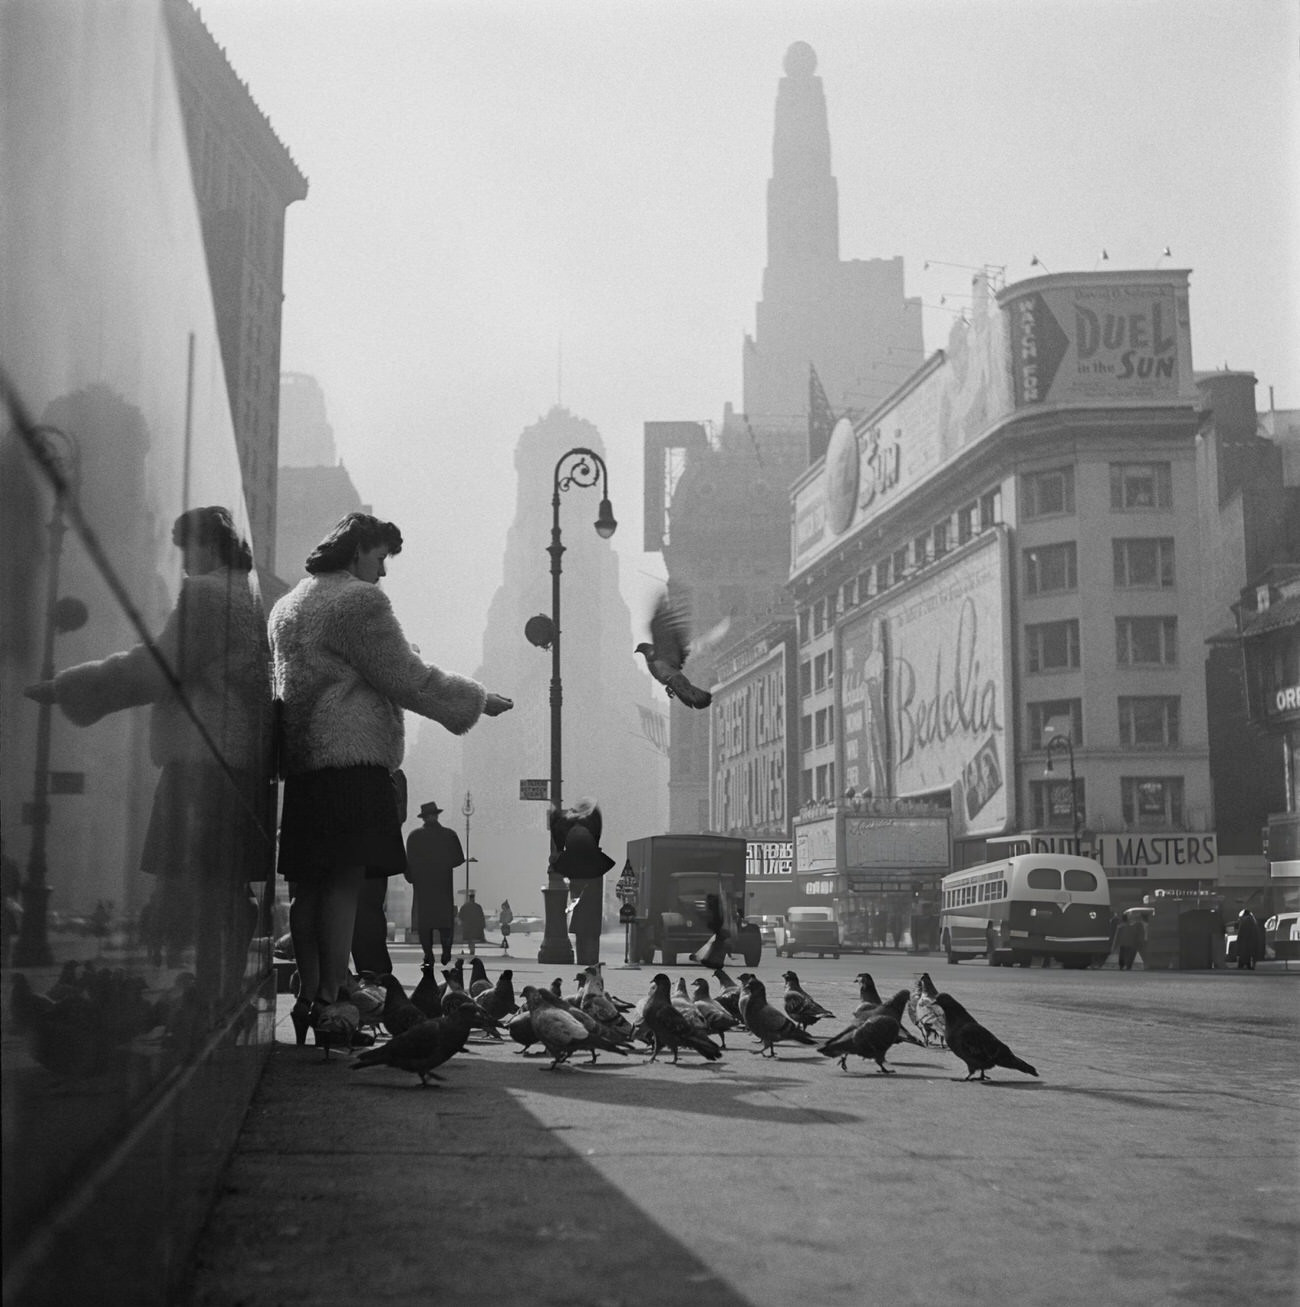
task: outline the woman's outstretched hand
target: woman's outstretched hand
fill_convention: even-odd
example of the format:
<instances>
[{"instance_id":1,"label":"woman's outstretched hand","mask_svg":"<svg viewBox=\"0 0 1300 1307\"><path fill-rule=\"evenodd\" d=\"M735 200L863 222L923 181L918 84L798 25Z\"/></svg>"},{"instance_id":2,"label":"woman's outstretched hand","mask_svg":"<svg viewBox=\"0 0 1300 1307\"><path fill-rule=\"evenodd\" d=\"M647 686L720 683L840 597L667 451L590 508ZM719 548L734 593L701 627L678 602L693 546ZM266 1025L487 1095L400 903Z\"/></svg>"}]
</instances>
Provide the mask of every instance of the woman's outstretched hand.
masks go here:
<instances>
[{"instance_id":1,"label":"woman's outstretched hand","mask_svg":"<svg viewBox=\"0 0 1300 1307\"><path fill-rule=\"evenodd\" d=\"M513 700L493 693L487 693L485 701L483 711L486 716L495 717L513 708Z\"/></svg>"}]
</instances>

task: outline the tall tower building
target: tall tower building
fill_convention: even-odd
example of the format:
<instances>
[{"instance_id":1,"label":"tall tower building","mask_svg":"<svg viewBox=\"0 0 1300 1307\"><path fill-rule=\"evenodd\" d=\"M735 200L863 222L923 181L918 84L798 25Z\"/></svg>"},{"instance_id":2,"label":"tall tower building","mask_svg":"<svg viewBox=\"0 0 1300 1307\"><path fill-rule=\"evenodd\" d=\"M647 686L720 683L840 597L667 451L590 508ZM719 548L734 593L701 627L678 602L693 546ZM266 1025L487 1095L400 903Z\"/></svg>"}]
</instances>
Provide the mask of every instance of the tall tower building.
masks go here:
<instances>
[{"instance_id":1,"label":"tall tower building","mask_svg":"<svg viewBox=\"0 0 1300 1307\"><path fill-rule=\"evenodd\" d=\"M701 424L648 423L646 427L646 550L663 553L671 590L690 602L697 630L705 631L727 618L729 643L793 609L785 588L790 568L789 490L795 479L825 451L810 442L810 374L814 367L834 414L870 411L923 356L920 301L905 298L902 258L841 261L837 185L832 171L826 102L813 48L800 41L787 50L776 102L772 174L767 187L767 261L754 334L743 341L743 412L727 404L721 426L708 434ZM670 830L687 832L708 829L710 766L707 717L674 704L671 721Z\"/></svg>"},{"instance_id":2,"label":"tall tower building","mask_svg":"<svg viewBox=\"0 0 1300 1307\"><path fill-rule=\"evenodd\" d=\"M750 419L800 420L807 415L810 365L815 367L833 410L869 410L882 401L908 366L918 365L924 356L920 299L905 297L903 259L840 260L838 185L832 172L827 107L813 49L802 41L788 49L776 101L772 174L767 187L767 264L763 278L763 299L757 304L755 335L746 337L744 351L744 411Z\"/></svg>"},{"instance_id":3,"label":"tall tower building","mask_svg":"<svg viewBox=\"0 0 1300 1307\"><path fill-rule=\"evenodd\" d=\"M541 913L549 840L545 826L546 802L520 800L520 780L549 778L551 654L526 642L523 627L530 616L551 613L550 545L554 477L558 459L573 447L587 447L603 455L604 442L594 425L558 406L522 433L516 449L517 503L506 544L502 582L490 604L483 644L483 662L473 674L491 690L511 696L516 708L497 719L481 723L462 740L462 772L454 792L435 795L412 793L412 810L432 796L448 810L444 822L452 824L468 789L476 811L471 821L471 884L489 908L508 896L516 912ZM641 617L636 622L619 590L619 555L593 528L602 494L598 488L573 488L559 495L563 551L561 576L563 799L566 804L588 794L599 801L604 818L603 848L621 865L626 841L665 830L667 759L662 749L665 700L633 651L644 630ZM422 728L408 774L426 770L425 752L455 748L447 733ZM609 485L616 516L632 487Z\"/></svg>"}]
</instances>

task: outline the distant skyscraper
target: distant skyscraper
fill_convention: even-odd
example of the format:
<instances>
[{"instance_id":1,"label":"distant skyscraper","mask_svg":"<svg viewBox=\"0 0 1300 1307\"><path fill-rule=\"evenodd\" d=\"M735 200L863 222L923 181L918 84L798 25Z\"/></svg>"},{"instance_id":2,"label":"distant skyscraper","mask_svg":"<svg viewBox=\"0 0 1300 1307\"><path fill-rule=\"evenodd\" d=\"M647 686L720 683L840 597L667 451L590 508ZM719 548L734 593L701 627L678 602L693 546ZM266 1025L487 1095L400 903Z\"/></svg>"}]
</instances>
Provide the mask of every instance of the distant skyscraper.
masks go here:
<instances>
[{"instance_id":1,"label":"distant skyscraper","mask_svg":"<svg viewBox=\"0 0 1300 1307\"><path fill-rule=\"evenodd\" d=\"M281 374L279 404L279 467L326 467L335 465L338 460L333 428L327 417L324 393L315 377L302 373L285 372Z\"/></svg>"},{"instance_id":2,"label":"distant skyscraper","mask_svg":"<svg viewBox=\"0 0 1300 1307\"><path fill-rule=\"evenodd\" d=\"M490 604L477 679L514 700L515 710L470 732L462 741L462 771L456 792L437 796L451 815L460 806L467 788L473 793L472 854L479 860L470 877L492 906L507 896L516 910L540 914L548 848L544 802L520 800L519 780L549 778L551 655L525 641L524 624L531 615L551 613L550 545L554 471L564 452L579 445L603 454L605 445L595 426L558 406L522 433L516 449L517 505L505 548L503 580ZM588 794L599 801L604 817L604 848L622 866L625 841L666 830L667 761L662 745L666 701L632 650L644 633L644 615L632 615L619 590L619 555L593 528L600 502L599 488L575 488L561 494L560 517L563 544L561 594L563 713L563 799L567 803ZM634 489L614 483L609 487L616 516ZM442 747L437 731L420 730L418 751Z\"/></svg>"},{"instance_id":3,"label":"distant skyscraper","mask_svg":"<svg viewBox=\"0 0 1300 1307\"><path fill-rule=\"evenodd\" d=\"M902 258L842 261L839 252L838 188L831 166L827 108L813 49L802 41L787 50L776 102L772 173L767 190L767 264L763 279L763 297L756 307L756 331L744 341L744 412L751 419L783 419L793 425L808 414L810 365L815 365L833 410L867 410L879 403L924 358L920 299L905 297Z\"/></svg>"},{"instance_id":4,"label":"distant skyscraper","mask_svg":"<svg viewBox=\"0 0 1300 1307\"><path fill-rule=\"evenodd\" d=\"M767 194L767 260L754 335L743 342L744 405L740 414L727 405L720 429L691 438L658 424L646 424L646 549L663 552L671 590L690 598L698 631L730 618L729 642L793 609L785 588L790 566L789 486L825 449L810 448L810 426L825 435L829 422L849 408L859 413L874 407L923 360L920 302L904 296L903 259L840 260L837 184L831 169L826 103L812 48L800 41L788 49L776 102L772 173ZM670 830L693 831L708 828L710 775L707 715L672 707ZM815 368L831 412L810 423L811 372Z\"/></svg>"}]
</instances>

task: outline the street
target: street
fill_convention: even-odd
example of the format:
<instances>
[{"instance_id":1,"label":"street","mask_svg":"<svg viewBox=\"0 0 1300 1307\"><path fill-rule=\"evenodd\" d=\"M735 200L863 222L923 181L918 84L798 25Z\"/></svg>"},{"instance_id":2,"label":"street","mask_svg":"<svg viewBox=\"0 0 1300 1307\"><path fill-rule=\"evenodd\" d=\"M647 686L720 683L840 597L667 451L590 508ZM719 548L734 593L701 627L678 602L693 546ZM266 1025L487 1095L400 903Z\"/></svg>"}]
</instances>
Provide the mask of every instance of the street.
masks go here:
<instances>
[{"instance_id":1,"label":"street","mask_svg":"<svg viewBox=\"0 0 1300 1307\"><path fill-rule=\"evenodd\" d=\"M889 1056L893 1077L856 1058L846 1072L811 1048L782 1045L777 1060L755 1057L750 1036L733 1032L721 1063L602 1055L593 1067L582 1054L552 1073L548 1059L478 1038L443 1070L444 1083L422 1090L415 1075L382 1068L351 1074L346 1058L290 1047L275 1052L199 1254L193 1304L353 1301L359 1289L380 1302L743 1304L1124 1303L1296 1303L1300 1214L1297 1130L1300 969L1202 973L998 969L897 953L777 960L767 949L758 971L777 1000L789 966L812 994L842 1018L857 1004L856 973L867 970L885 998L924 970L1038 1071L1039 1079L997 1068L988 1083L962 1082L966 1068L948 1051L900 1045ZM659 967L622 970L622 933L603 939L607 990L636 1001ZM510 958L516 987L562 975L569 993L578 968L540 967L533 940L527 958ZM396 973L410 989L417 977L417 952L399 947Z\"/></svg>"}]
</instances>

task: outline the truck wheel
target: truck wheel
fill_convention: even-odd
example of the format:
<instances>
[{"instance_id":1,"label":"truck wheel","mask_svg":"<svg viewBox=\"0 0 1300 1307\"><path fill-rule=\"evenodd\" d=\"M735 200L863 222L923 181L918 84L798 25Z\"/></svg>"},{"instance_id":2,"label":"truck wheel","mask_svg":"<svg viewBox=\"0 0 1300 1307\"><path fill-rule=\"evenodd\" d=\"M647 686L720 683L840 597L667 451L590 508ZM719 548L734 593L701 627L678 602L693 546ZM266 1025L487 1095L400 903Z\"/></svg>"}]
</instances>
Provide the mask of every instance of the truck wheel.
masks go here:
<instances>
[{"instance_id":1,"label":"truck wheel","mask_svg":"<svg viewBox=\"0 0 1300 1307\"><path fill-rule=\"evenodd\" d=\"M840 954L837 950L831 954L833 960L839 960Z\"/></svg>"},{"instance_id":2,"label":"truck wheel","mask_svg":"<svg viewBox=\"0 0 1300 1307\"><path fill-rule=\"evenodd\" d=\"M677 961L677 954L675 950L671 951L665 948L662 951L663 966L668 967L675 966Z\"/></svg>"}]
</instances>

